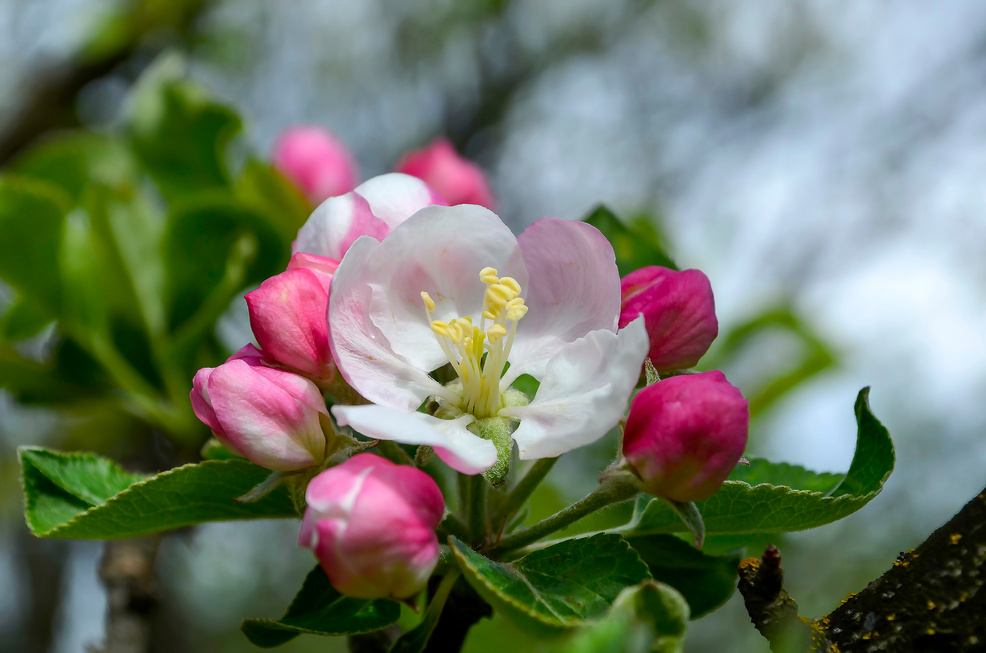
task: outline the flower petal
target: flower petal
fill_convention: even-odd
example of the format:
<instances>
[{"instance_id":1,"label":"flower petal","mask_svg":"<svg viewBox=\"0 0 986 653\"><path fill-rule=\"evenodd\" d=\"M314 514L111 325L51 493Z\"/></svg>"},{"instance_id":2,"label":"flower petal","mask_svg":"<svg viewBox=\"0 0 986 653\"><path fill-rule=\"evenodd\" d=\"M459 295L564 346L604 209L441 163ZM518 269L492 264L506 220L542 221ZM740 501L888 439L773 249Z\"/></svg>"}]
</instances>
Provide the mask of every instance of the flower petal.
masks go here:
<instances>
[{"instance_id":1,"label":"flower petal","mask_svg":"<svg viewBox=\"0 0 986 653\"><path fill-rule=\"evenodd\" d=\"M389 233L390 229L385 222L374 215L367 200L356 192L351 192L344 195L329 198L319 205L298 232L298 236L292 247L292 254L302 252L340 260L358 236L366 235L379 239L383 238Z\"/></svg>"},{"instance_id":2,"label":"flower petal","mask_svg":"<svg viewBox=\"0 0 986 653\"><path fill-rule=\"evenodd\" d=\"M442 320L468 316L478 325L486 285L479 278L480 269L489 266L497 268L502 276L513 276L522 286L527 280L527 272L517 248L517 239L495 214L479 205L462 205L454 207L428 206L394 229L373 255L372 278L367 280L373 289L370 311L372 321L390 343L393 351L420 369L431 371L448 362L430 327L420 293L426 290L437 305L432 317ZM616 301L618 310L619 288L617 278Z\"/></svg>"},{"instance_id":3,"label":"flower petal","mask_svg":"<svg viewBox=\"0 0 986 653\"><path fill-rule=\"evenodd\" d=\"M637 319L617 334L605 329L596 330L562 348L547 364L545 374L535 397L529 405L501 409L499 415L520 418L520 424L512 437L517 442L520 458L524 460L553 457L595 441L620 421L626 409L628 399L637 382L648 347L648 338L642 319Z\"/></svg>"},{"instance_id":4,"label":"flower petal","mask_svg":"<svg viewBox=\"0 0 986 653\"><path fill-rule=\"evenodd\" d=\"M531 225L517 238L530 279L523 293L529 311L519 324L510 357L511 367L504 379L507 384L524 372L540 378L549 359L568 343L599 329L615 332L620 311L620 279L612 246L599 230L585 223L555 218L542 218Z\"/></svg>"},{"instance_id":5,"label":"flower petal","mask_svg":"<svg viewBox=\"0 0 986 653\"><path fill-rule=\"evenodd\" d=\"M448 206L447 201L433 189L420 179L402 173L389 173L369 179L354 190L368 201L373 214L384 222L390 229L394 228L419 210L430 205Z\"/></svg>"},{"instance_id":6,"label":"flower petal","mask_svg":"<svg viewBox=\"0 0 986 653\"><path fill-rule=\"evenodd\" d=\"M368 437L391 440L400 443L432 446L439 457L452 468L462 473L472 475L485 471L497 461L497 453L494 444L473 434L466 428L475 418L468 414L454 420L444 420L419 412L407 412L382 406L364 405L360 406L335 406L330 410L340 425L348 425Z\"/></svg>"},{"instance_id":7,"label":"flower petal","mask_svg":"<svg viewBox=\"0 0 986 653\"><path fill-rule=\"evenodd\" d=\"M370 238L361 238L355 242L333 277L329 303L330 344L333 358L346 381L363 396L372 402L395 408L414 410L428 397L444 392L442 386L423 371L392 351L389 341L370 319L371 288L367 282L373 271L372 258L381 244Z\"/></svg>"}]
</instances>

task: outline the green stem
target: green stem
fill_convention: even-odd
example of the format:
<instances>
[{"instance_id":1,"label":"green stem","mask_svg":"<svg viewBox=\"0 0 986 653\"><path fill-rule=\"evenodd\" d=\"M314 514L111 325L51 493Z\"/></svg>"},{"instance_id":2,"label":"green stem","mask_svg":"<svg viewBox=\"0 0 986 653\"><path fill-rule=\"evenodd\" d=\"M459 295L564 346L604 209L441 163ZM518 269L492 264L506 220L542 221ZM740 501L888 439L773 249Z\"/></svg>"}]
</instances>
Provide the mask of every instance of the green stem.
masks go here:
<instances>
[{"instance_id":1,"label":"green stem","mask_svg":"<svg viewBox=\"0 0 986 653\"><path fill-rule=\"evenodd\" d=\"M377 446L378 453L383 457L396 464L414 466L414 460L395 442L388 440L379 440Z\"/></svg>"},{"instance_id":2,"label":"green stem","mask_svg":"<svg viewBox=\"0 0 986 653\"><path fill-rule=\"evenodd\" d=\"M445 515L438 528L439 532L444 534L453 536L460 540L465 541L469 540L469 535L468 530L465 524L453 514L450 513Z\"/></svg>"},{"instance_id":3,"label":"green stem","mask_svg":"<svg viewBox=\"0 0 986 653\"><path fill-rule=\"evenodd\" d=\"M419 653L425 650L432 633L437 625L450 593L461 572L457 567L453 567L443 578L431 600L419 625L401 636L393 645L390 650L391 653Z\"/></svg>"},{"instance_id":4,"label":"green stem","mask_svg":"<svg viewBox=\"0 0 986 653\"><path fill-rule=\"evenodd\" d=\"M496 553L501 554L523 547L576 522L588 515L612 504L628 500L640 492L633 484L628 482L619 475L608 477L604 476L596 489L582 500L518 533L504 538L495 549Z\"/></svg>"},{"instance_id":5,"label":"green stem","mask_svg":"<svg viewBox=\"0 0 986 653\"><path fill-rule=\"evenodd\" d=\"M487 506L487 482L482 473L469 477L469 502L467 506L467 529L473 542L477 542L483 539L488 531Z\"/></svg>"},{"instance_id":6,"label":"green stem","mask_svg":"<svg viewBox=\"0 0 986 653\"><path fill-rule=\"evenodd\" d=\"M521 480L506 497L492 519L492 523L500 527L519 509L523 506L551 470L558 459L554 458L538 459L530 468Z\"/></svg>"}]
</instances>

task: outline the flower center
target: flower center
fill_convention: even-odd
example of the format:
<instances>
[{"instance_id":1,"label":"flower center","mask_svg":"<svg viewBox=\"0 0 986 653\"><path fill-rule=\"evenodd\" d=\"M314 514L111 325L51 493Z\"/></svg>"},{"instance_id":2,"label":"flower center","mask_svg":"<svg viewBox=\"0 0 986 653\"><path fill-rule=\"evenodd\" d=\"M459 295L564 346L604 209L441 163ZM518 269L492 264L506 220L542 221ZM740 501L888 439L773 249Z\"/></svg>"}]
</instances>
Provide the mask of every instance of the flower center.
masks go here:
<instances>
[{"instance_id":1,"label":"flower center","mask_svg":"<svg viewBox=\"0 0 986 653\"><path fill-rule=\"evenodd\" d=\"M471 317L457 317L448 322L432 319L436 304L427 292L420 292L433 333L461 382L461 408L479 419L495 415L503 406L500 384L519 320L525 315L528 309L520 295L521 285L511 277L499 277L496 268L486 267L478 274L486 286L480 326L474 325Z\"/></svg>"}]
</instances>

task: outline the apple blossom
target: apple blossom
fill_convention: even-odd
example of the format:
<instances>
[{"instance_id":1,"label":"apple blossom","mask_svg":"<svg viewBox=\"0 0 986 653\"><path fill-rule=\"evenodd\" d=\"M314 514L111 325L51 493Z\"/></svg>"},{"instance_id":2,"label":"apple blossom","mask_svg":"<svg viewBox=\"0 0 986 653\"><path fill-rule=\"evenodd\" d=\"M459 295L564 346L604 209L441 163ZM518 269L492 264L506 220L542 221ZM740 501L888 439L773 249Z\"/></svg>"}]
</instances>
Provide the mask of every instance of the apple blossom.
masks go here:
<instances>
[{"instance_id":1,"label":"apple blossom","mask_svg":"<svg viewBox=\"0 0 986 653\"><path fill-rule=\"evenodd\" d=\"M396 171L418 177L426 182L444 196L451 205L464 204L476 204L495 210L495 201L485 175L477 165L461 157L447 139L439 138L424 148L407 153L397 164Z\"/></svg>"},{"instance_id":2,"label":"apple blossom","mask_svg":"<svg viewBox=\"0 0 986 653\"><path fill-rule=\"evenodd\" d=\"M219 441L232 451L244 456L256 464L278 471L292 471L322 463L325 457L326 439L320 424L319 413L327 415L325 403L319 390L311 381L295 373L267 366L261 352L251 345L247 345L223 364L215 368L202 368L195 374L190 399L196 416L212 430Z\"/></svg>"},{"instance_id":3,"label":"apple blossom","mask_svg":"<svg viewBox=\"0 0 986 653\"><path fill-rule=\"evenodd\" d=\"M327 317L328 293L333 272L339 263L331 259L300 253L292 257L287 270L264 281L259 288L245 295L252 329L258 343L265 354L280 365L290 367L316 379L330 379L334 373L329 344Z\"/></svg>"},{"instance_id":4,"label":"apple blossom","mask_svg":"<svg viewBox=\"0 0 986 653\"><path fill-rule=\"evenodd\" d=\"M355 161L347 148L325 129L315 126L298 126L287 130L281 135L274 146L273 161L275 167L298 186L313 204L318 204L330 197L350 192L358 182L358 173Z\"/></svg>"},{"instance_id":5,"label":"apple blossom","mask_svg":"<svg viewBox=\"0 0 986 653\"><path fill-rule=\"evenodd\" d=\"M461 473L474 474L487 470L491 481L498 482L505 473L512 440L517 443L521 460L553 457L596 440L620 420L646 354L647 337L641 320L616 333L619 314L619 278L611 245L599 231L588 224L552 218L539 219L516 238L494 213L473 204L453 207L427 206L399 225L381 242L364 236L352 245L333 278L329 309L333 357L345 381L374 405L332 407L336 419L370 437L432 446L439 457ZM510 386L522 374L532 375L541 385L532 399ZM428 374L448 364L459 378L445 386ZM430 398L439 404L434 416L417 410Z\"/></svg>"},{"instance_id":6,"label":"apple blossom","mask_svg":"<svg viewBox=\"0 0 986 653\"><path fill-rule=\"evenodd\" d=\"M718 328L711 285L706 275L695 269L677 271L657 266L651 266L634 271L623 278L621 283L622 299L620 326L628 324L639 315L643 315L650 342L649 358L659 372L693 367L708 350L718 333Z\"/></svg>"},{"instance_id":7,"label":"apple blossom","mask_svg":"<svg viewBox=\"0 0 986 653\"><path fill-rule=\"evenodd\" d=\"M644 388L634 397L625 427L623 454L648 493L681 502L696 501L708 498L718 489L739 461L747 442L749 418L748 403L739 390L728 382L721 371L709 372L671 377Z\"/></svg>"},{"instance_id":8,"label":"apple blossom","mask_svg":"<svg viewBox=\"0 0 986 653\"><path fill-rule=\"evenodd\" d=\"M363 453L322 472L311 481L306 490L307 507L299 536L299 545L313 550L333 586L341 593L365 599L410 597L424 587L436 565L440 552L435 530L444 513L444 499L436 483L425 473L412 467L397 465L375 455Z\"/></svg>"}]
</instances>

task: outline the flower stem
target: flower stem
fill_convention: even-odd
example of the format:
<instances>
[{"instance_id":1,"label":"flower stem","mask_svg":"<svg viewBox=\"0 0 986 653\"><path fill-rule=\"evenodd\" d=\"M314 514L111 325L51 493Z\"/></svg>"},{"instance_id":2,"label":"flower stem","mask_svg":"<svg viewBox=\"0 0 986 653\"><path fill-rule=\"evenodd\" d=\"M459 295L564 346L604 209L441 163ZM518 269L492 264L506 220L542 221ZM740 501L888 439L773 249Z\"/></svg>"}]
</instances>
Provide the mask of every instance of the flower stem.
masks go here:
<instances>
[{"instance_id":1,"label":"flower stem","mask_svg":"<svg viewBox=\"0 0 986 653\"><path fill-rule=\"evenodd\" d=\"M612 504L628 500L640 492L632 483L628 482L620 475L605 476L601 478L600 484L594 491L578 502L520 532L502 539L494 552L501 555L523 547L576 522L588 515Z\"/></svg>"},{"instance_id":2,"label":"flower stem","mask_svg":"<svg viewBox=\"0 0 986 653\"><path fill-rule=\"evenodd\" d=\"M437 625L451 590L461 573L458 567L452 567L448 573L443 577L430 602L420 623L413 629L404 634L393 644L390 651L398 653L419 653L425 650L432 633Z\"/></svg>"},{"instance_id":3,"label":"flower stem","mask_svg":"<svg viewBox=\"0 0 986 653\"><path fill-rule=\"evenodd\" d=\"M483 539L488 531L487 506L487 481L483 475L479 474L468 477L468 501L466 505L467 511L467 525L471 540L475 543Z\"/></svg>"},{"instance_id":4,"label":"flower stem","mask_svg":"<svg viewBox=\"0 0 986 653\"><path fill-rule=\"evenodd\" d=\"M494 515L492 523L499 528L519 509L523 506L553 467L558 458L546 458L535 461L528 471L520 481L510 492Z\"/></svg>"}]
</instances>

